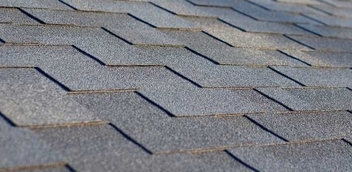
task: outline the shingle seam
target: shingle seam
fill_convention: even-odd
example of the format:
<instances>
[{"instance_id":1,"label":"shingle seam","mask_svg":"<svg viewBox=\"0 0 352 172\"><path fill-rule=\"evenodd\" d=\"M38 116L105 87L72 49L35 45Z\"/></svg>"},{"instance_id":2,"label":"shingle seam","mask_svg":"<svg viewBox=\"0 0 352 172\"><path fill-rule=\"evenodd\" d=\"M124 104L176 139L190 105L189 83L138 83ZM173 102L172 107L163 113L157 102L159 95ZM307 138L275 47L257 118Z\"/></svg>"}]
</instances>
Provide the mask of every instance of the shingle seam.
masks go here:
<instances>
[{"instance_id":1,"label":"shingle seam","mask_svg":"<svg viewBox=\"0 0 352 172\"><path fill-rule=\"evenodd\" d=\"M267 95L259 90L254 88L253 90L257 92L267 98L279 104L290 111L293 111L293 109L281 102L273 98L268 95Z\"/></svg>"},{"instance_id":2,"label":"shingle seam","mask_svg":"<svg viewBox=\"0 0 352 172\"><path fill-rule=\"evenodd\" d=\"M297 114L299 115L303 114L302 115L309 113L310 114L319 114L323 113L336 112L347 112L345 111L349 112L349 110L303 110L305 111L299 110L295 110L295 111L279 112L274 112L274 114L283 115Z\"/></svg>"},{"instance_id":3,"label":"shingle seam","mask_svg":"<svg viewBox=\"0 0 352 172\"><path fill-rule=\"evenodd\" d=\"M220 39L215 36L211 35L213 34L207 32L203 30L204 31L200 31L203 33L218 41L219 41L231 47L235 47L234 46L230 44L225 41Z\"/></svg>"},{"instance_id":4,"label":"shingle seam","mask_svg":"<svg viewBox=\"0 0 352 172\"><path fill-rule=\"evenodd\" d=\"M289 39L290 40L295 42L299 44L309 48L313 50L315 50L315 48L306 44L303 43L288 36L289 35L284 34L283 36Z\"/></svg>"},{"instance_id":5,"label":"shingle seam","mask_svg":"<svg viewBox=\"0 0 352 172\"><path fill-rule=\"evenodd\" d=\"M122 40L127 43L131 45L133 45L133 43L121 37L107 29L103 27L100 28L102 29L113 36L115 36L117 38Z\"/></svg>"},{"instance_id":6,"label":"shingle seam","mask_svg":"<svg viewBox=\"0 0 352 172\"><path fill-rule=\"evenodd\" d=\"M170 117L175 117L175 115L171 113L171 112L164 108L160 105L150 99L146 96L144 95L140 92L136 91L135 93L142 98L151 104L155 106L162 111L166 113L166 115L168 115Z\"/></svg>"},{"instance_id":7,"label":"shingle seam","mask_svg":"<svg viewBox=\"0 0 352 172\"><path fill-rule=\"evenodd\" d=\"M228 9L233 8L231 6L227 6L213 5L207 5L199 4L192 2L189 0L184 0L190 3L195 6L207 7L222 8Z\"/></svg>"},{"instance_id":8,"label":"shingle seam","mask_svg":"<svg viewBox=\"0 0 352 172\"><path fill-rule=\"evenodd\" d=\"M199 88L202 88L202 86L196 82L183 75L178 72L167 66L165 68L167 69L176 75L187 81L191 83L195 86Z\"/></svg>"},{"instance_id":9,"label":"shingle seam","mask_svg":"<svg viewBox=\"0 0 352 172\"><path fill-rule=\"evenodd\" d=\"M18 126L9 118L1 112L0 113L0 118L1 118L5 121L10 125L13 127L14 127Z\"/></svg>"},{"instance_id":10,"label":"shingle seam","mask_svg":"<svg viewBox=\"0 0 352 172\"><path fill-rule=\"evenodd\" d=\"M244 32L248 32L246 30L237 26L225 21L226 20L224 20L220 18L218 18L218 20L225 24L226 24L239 30Z\"/></svg>"},{"instance_id":11,"label":"shingle seam","mask_svg":"<svg viewBox=\"0 0 352 172\"><path fill-rule=\"evenodd\" d=\"M245 162L239 158L237 157L233 154L227 150L224 150L225 153L235 160L249 169L255 172L259 172L259 170L258 170L252 166Z\"/></svg>"},{"instance_id":12,"label":"shingle seam","mask_svg":"<svg viewBox=\"0 0 352 172\"><path fill-rule=\"evenodd\" d=\"M20 8L17 8L20 12L32 19L40 23L41 24L47 24L42 20L41 20L33 15L24 10Z\"/></svg>"},{"instance_id":13,"label":"shingle seam","mask_svg":"<svg viewBox=\"0 0 352 172\"><path fill-rule=\"evenodd\" d=\"M1 168L0 171L1 172L17 171L24 170L31 170L40 169L44 167L66 167L64 166L68 163L64 162L53 162L55 163L45 164L36 165L26 166L21 166L5 168Z\"/></svg>"},{"instance_id":14,"label":"shingle seam","mask_svg":"<svg viewBox=\"0 0 352 172\"><path fill-rule=\"evenodd\" d=\"M149 23L141 19L136 16L132 15L134 14L128 13L127 14L127 15L141 22L150 26L150 27L157 28L156 26Z\"/></svg>"},{"instance_id":15,"label":"shingle seam","mask_svg":"<svg viewBox=\"0 0 352 172\"><path fill-rule=\"evenodd\" d=\"M16 125L16 127L25 128L36 129L45 128L49 128L66 127L80 126L84 126L101 125L108 124L108 122L107 121L97 120L95 121L80 122L74 123L65 123L51 124L33 125Z\"/></svg>"},{"instance_id":16,"label":"shingle seam","mask_svg":"<svg viewBox=\"0 0 352 172\"><path fill-rule=\"evenodd\" d=\"M122 135L127 139L143 150L147 153L151 155L154 153L148 149L140 143L138 142L127 134L120 129L115 125L111 123L109 125L112 127L118 132Z\"/></svg>"},{"instance_id":17,"label":"shingle seam","mask_svg":"<svg viewBox=\"0 0 352 172\"><path fill-rule=\"evenodd\" d=\"M306 85L290 77L275 69L269 66L266 68L268 68L277 73L283 76L283 77L287 77L285 78L292 80L293 81L301 86L305 86Z\"/></svg>"},{"instance_id":18,"label":"shingle seam","mask_svg":"<svg viewBox=\"0 0 352 172\"><path fill-rule=\"evenodd\" d=\"M72 45L72 47L84 55L93 60L101 65L105 66L106 64L97 58L81 49L78 47L74 45Z\"/></svg>"},{"instance_id":19,"label":"shingle seam","mask_svg":"<svg viewBox=\"0 0 352 172\"><path fill-rule=\"evenodd\" d=\"M76 172L78 171L74 169L71 165L67 164L65 166L69 171L70 172Z\"/></svg>"},{"instance_id":20,"label":"shingle seam","mask_svg":"<svg viewBox=\"0 0 352 172\"><path fill-rule=\"evenodd\" d=\"M194 50L193 49L186 46L185 49L186 49L191 52L207 60L216 65L219 65L219 62L216 61L198 52Z\"/></svg>"},{"instance_id":21,"label":"shingle seam","mask_svg":"<svg viewBox=\"0 0 352 172\"><path fill-rule=\"evenodd\" d=\"M309 15L303 14L300 15L302 16L309 19L324 25L327 26L328 24L321 21L308 16Z\"/></svg>"},{"instance_id":22,"label":"shingle seam","mask_svg":"<svg viewBox=\"0 0 352 172\"><path fill-rule=\"evenodd\" d=\"M58 0L59 2L71 8L72 8L72 9L77 11L78 9L71 5L61 0Z\"/></svg>"},{"instance_id":23,"label":"shingle seam","mask_svg":"<svg viewBox=\"0 0 352 172\"><path fill-rule=\"evenodd\" d=\"M138 90L140 89L138 88L131 88L129 89L117 89L101 90L72 90L66 93L67 95L71 95L86 94L97 94L112 93L133 92L137 91Z\"/></svg>"},{"instance_id":24,"label":"shingle seam","mask_svg":"<svg viewBox=\"0 0 352 172\"><path fill-rule=\"evenodd\" d=\"M57 80L48 74L38 67L35 67L36 70L41 74L46 77L50 80L56 84L64 90L67 91L71 91L71 89L66 86L65 85L61 83Z\"/></svg>"},{"instance_id":25,"label":"shingle seam","mask_svg":"<svg viewBox=\"0 0 352 172\"><path fill-rule=\"evenodd\" d=\"M289 142L289 140L270 130L258 122L246 115L244 115L245 118L259 127L263 130L275 136L281 140L285 142Z\"/></svg>"},{"instance_id":26,"label":"shingle seam","mask_svg":"<svg viewBox=\"0 0 352 172\"><path fill-rule=\"evenodd\" d=\"M352 146L352 143L351 142L344 138L342 139L340 139L349 145Z\"/></svg>"},{"instance_id":27,"label":"shingle seam","mask_svg":"<svg viewBox=\"0 0 352 172\"><path fill-rule=\"evenodd\" d=\"M254 17L250 15L240 11L232 7L231 6L231 10L233 10L233 11L241 14L250 18L254 20L261 21L259 19Z\"/></svg>"},{"instance_id":28,"label":"shingle seam","mask_svg":"<svg viewBox=\"0 0 352 172\"><path fill-rule=\"evenodd\" d=\"M177 13L167 9L157 4L152 2L147 2L149 3L156 7L169 13L173 15L177 15Z\"/></svg>"},{"instance_id":29,"label":"shingle seam","mask_svg":"<svg viewBox=\"0 0 352 172\"><path fill-rule=\"evenodd\" d=\"M253 112L245 113L229 114L204 114L190 115L192 116L188 115L178 115L174 117L176 118L194 118L211 117L219 118L230 117L239 117L247 115L258 114L263 114L268 113L263 111L264 112Z\"/></svg>"},{"instance_id":30,"label":"shingle seam","mask_svg":"<svg viewBox=\"0 0 352 172\"><path fill-rule=\"evenodd\" d=\"M312 65L302 60L295 57L284 52L280 50L277 50L278 52L292 59L296 60L305 64L309 66L313 66Z\"/></svg>"},{"instance_id":31,"label":"shingle seam","mask_svg":"<svg viewBox=\"0 0 352 172\"><path fill-rule=\"evenodd\" d=\"M318 36L321 37L322 37L324 36L316 32L314 32L314 31L303 27L295 23L294 26L295 26L303 30Z\"/></svg>"}]
</instances>

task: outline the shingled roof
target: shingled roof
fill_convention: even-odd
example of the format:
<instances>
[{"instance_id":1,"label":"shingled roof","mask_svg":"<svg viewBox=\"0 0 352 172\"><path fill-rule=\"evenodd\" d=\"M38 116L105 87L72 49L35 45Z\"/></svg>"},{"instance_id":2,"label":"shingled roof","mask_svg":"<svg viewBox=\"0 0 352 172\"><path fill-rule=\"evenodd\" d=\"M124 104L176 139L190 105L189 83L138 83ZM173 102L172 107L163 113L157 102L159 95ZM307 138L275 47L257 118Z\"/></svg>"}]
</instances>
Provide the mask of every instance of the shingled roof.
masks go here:
<instances>
[{"instance_id":1,"label":"shingled roof","mask_svg":"<svg viewBox=\"0 0 352 172\"><path fill-rule=\"evenodd\" d=\"M0 0L0 171L42 172L47 171L85 171L314 171L352 171L352 2L336 0L21 0Z\"/></svg>"}]
</instances>

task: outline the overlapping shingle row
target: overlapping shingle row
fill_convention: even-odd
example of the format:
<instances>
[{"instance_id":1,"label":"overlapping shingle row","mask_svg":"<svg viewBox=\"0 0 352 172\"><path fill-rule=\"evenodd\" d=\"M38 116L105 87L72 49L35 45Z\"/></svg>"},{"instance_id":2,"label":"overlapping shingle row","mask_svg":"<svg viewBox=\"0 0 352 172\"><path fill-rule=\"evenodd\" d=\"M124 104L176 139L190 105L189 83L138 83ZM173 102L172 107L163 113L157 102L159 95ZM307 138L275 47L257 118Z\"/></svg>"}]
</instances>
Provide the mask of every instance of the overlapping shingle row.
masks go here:
<instances>
[{"instance_id":1,"label":"overlapping shingle row","mask_svg":"<svg viewBox=\"0 0 352 172\"><path fill-rule=\"evenodd\" d=\"M0 0L0 171L227 171L350 171L352 156L351 129L352 111L352 3L334 0L123 0Z\"/></svg>"}]
</instances>

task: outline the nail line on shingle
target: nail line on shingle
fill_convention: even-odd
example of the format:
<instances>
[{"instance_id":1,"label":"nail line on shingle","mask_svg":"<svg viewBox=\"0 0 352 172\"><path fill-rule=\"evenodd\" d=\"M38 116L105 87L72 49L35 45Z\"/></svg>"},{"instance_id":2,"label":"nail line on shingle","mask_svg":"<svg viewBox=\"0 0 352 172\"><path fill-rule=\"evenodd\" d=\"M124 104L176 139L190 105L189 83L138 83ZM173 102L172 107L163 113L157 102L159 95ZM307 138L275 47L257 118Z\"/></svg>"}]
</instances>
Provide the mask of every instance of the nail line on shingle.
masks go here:
<instances>
[{"instance_id":1,"label":"nail line on shingle","mask_svg":"<svg viewBox=\"0 0 352 172\"><path fill-rule=\"evenodd\" d=\"M96 121L79 122L74 123L70 123L52 124L34 125L16 125L16 127L25 128L33 129L50 128L70 127L88 126L97 125L102 125L107 124L110 122L99 120L94 120Z\"/></svg>"},{"instance_id":2,"label":"nail line on shingle","mask_svg":"<svg viewBox=\"0 0 352 172\"><path fill-rule=\"evenodd\" d=\"M36 165L22 166L14 167L4 168L0 168L0 172L7 172L25 170L33 170L40 169L44 167L45 168L50 168L61 167L65 167L67 163L65 162L57 162L55 163L44 164Z\"/></svg>"}]
</instances>

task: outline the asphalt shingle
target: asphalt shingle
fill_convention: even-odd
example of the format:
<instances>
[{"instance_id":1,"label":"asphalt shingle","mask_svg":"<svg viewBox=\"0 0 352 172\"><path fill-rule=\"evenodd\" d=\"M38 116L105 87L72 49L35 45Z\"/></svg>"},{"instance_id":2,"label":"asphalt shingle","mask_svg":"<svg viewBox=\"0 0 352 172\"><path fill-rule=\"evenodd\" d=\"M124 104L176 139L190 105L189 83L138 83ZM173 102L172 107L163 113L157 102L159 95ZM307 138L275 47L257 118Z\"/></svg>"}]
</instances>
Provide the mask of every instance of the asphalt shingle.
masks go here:
<instances>
[{"instance_id":1,"label":"asphalt shingle","mask_svg":"<svg viewBox=\"0 0 352 172\"><path fill-rule=\"evenodd\" d=\"M285 67L275 66L277 67L272 67L276 70L285 75L290 77L303 84L307 86L320 86L341 87L351 87L352 85L352 70L350 69L340 69L332 68L328 69L320 68L297 68Z\"/></svg>"},{"instance_id":2,"label":"asphalt shingle","mask_svg":"<svg viewBox=\"0 0 352 172\"><path fill-rule=\"evenodd\" d=\"M340 111L336 112L328 112L306 113L299 113L277 114L253 115L248 115L253 119L270 130L279 135L291 141L310 140L314 140L334 138L340 138L350 134L352 130L351 123L351 119L352 117L350 113L345 111Z\"/></svg>"},{"instance_id":3,"label":"asphalt shingle","mask_svg":"<svg viewBox=\"0 0 352 172\"><path fill-rule=\"evenodd\" d=\"M300 24L299 26L304 28L321 36L328 37L345 38L352 39L352 28L334 27L324 26L320 26L308 25Z\"/></svg>"},{"instance_id":4,"label":"asphalt shingle","mask_svg":"<svg viewBox=\"0 0 352 172\"><path fill-rule=\"evenodd\" d=\"M38 168L34 168L22 169L16 171L20 172L71 172L71 170L65 167L42 167Z\"/></svg>"},{"instance_id":5,"label":"asphalt shingle","mask_svg":"<svg viewBox=\"0 0 352 172\"><path fill-rule=\"evenodd\" d=\"M10 0L4 0L0 1L0 6L5 7L18 7L37 8L46 8L50 9L67 10L73 10L73 9L61 2L56 0L18 0L14 1Z\"/></svg>"},{"instance_id":6,"label":"asphalt shingle","mask_svg":"<svg viewBox=\"0 0 352 172\"><path fill-rule=\"evenodd\" d=\"M351 97L352 93L351 91L345 88L258 88L259 91L280 102L293 110L299 110L297 111L306 110L348 110L352 108L352 101Z\"/></svg>"},{"instance_id":7,"label":"asphalt shingle","mask_svg":"<svg viewBox=\"0 0 352 172\"><path fill-rule=\"evenodd\" d=\"M348 27L352 27L352 23L350 19L349 18L345 18L330 16L326 15L312 14L305 14L303 15L307 16L312 19L319 22L329 26L333 26Z\"/></svg>"},{"instance_id":8,"label":"asphalt shingle","mask_svg":"<svg viewBox=\"0 0 352 172\"><path fill-rule=\"evenodd\" d=\"M334 140L332 141L303 143L284 145L239 148L229 150L232 154L256 169L262 171L350 171L352 168L351 164L349 163L352 159L351 152L352 154L352 147L344 141L338 140Z\"/></svg>"},{"instance_id":9,"label":"asphalt shingle","mask_svg":"<svg viewBox=\"0 0 352 172\"><path fill-rule=\"evenodd\" d=\"M297 14L283 12L275 11L270 11L253 4L246 1L245 1L240 0L235 2L232 7L233 8L238 11L245 14L250 16L259 20L266 21L278 22L293 23L312 23L312 24L316 23L315 21L311 20L300 15L295 15Z\"/></svg>"},{"instance_id":10,"label":"asphalt shingle","mask_svg":"<svg viewBox=\"0 0 352 172\"><path fill-rule=\"evenodd\" d=\"M296 58L304 61L312 65L313 66L319 66L338 67L352 67L352 53L344 52L335 52L315 51L300 51L288 50L284 50L282 51Z\"/></svg>"},{"instance_id":11,"label":"asphalt shingle","mask_svg":"<svg viewBox=\"0 0 352 172\"><path fill-rule=\"evenodd\" d=\"M337 51L351 51L352 41L351 39L341 39L335 38L315 37L308 37L300 36L290 35L291 38L299 42L309 46L317 50Z\"/></svg>"},{"instance_id":12,"label":"asphalt shingle","mask_svg":"<svg viewBox=\"0 0 352 172\"><path fill-rule=\"evenodd\" d=\"M172 118L162 111L134 93L109 93L105 94L92 94L70 95L80 103L95 113L100 117L114 124L131 137L138 141L154 153L183 151L187 150L208 149L218 149L224 147L251 144L276 143L282 141L266 132L243 117L209 117L187 118ZM268 106L278 106L263 99L261 101Z\"/></svg>"},{"instance_id":13,"label":"asphalt shingle","mask_svg":"<svg viewBox=\"0 0 352 172\"><path fill-rule=\"evenodd\" d=\"M267 9L275 11L281 11L295 13L307 13L320 14L324 14L324 13L309 7L305 5L293 4L288 3L284 3L273 1L254 0L250 0L250 1Z\"/></svg>"},{"instance_id":14,"label":"asphalt shingle","mask_svg":"<svg viewBox=\"0 0 352 172\"><path fill-rule=\"evenodd\" d=\"M312 7L322 11L326 13L334 16L345 17L352 17L352 9L344 8L338 8L328 5L313 5Z\"/></svg>"},{"instance_id":15,"label":"asphalt shingle","mask_svg":"<svg viewBox=\"0 0 352 172\"><path fill-rule=\"evenodd\" d=\"M0 142L1 145L0 150L0 170L10 169L20 167L27 166L38 166L44 164L48 164L63 163L62 156L56 152L50 149L47 145L40 141L36 135L31 131L27 129L13 127L8 124L1 118L0 125L0 135L1 133Z\"/></svg>"},{"instance_id":16,"label":"asphalt shingle","mask_svg":"<svg viewBox=\"0 0 352 172\"><path fill-rule=\"evenodd\" d=\"M28 16L27 16L19 10L14 8L0 8L0 22L3 23L13 23L30 24L39 24L38 22L32 19Z\"/></svg>"},{"instance_id":17,"label":"asphalt shingle","mask_svg":"<svg viewBox=\"0 0 352 172\"><path fill-rule=\"evenodd\" d=\"M43 76L37 71L34 69L20 69L2 68L0 71L1 75L0 76L1 91L0 108L1 112L14 123L21 126L42 125L54 125L76 123L81 123L99 121L94 115L69 97L63 96L63 91L51 81Z\"/></svg>"},{"instance_id":18,"label":"asphalt shingle","mask_svg":"<svg viewBox=\"0 0 352 172\"><path fill-rule=\"evenodd\" d=\"M100 125L96 126L61 128L52 128L38 129L34 130L39 137L44 140L53 148L61 152L64 157L75 170L82 171L151 171L192 171L196 170L203 171L221 171L225 170L234 171L247 171L246 168L234 160L224 152L207 153L195 155L189 154L162 155L162 156L149 155L130 141L125 138L115 129L111 126L107 125Z\"/></svg>"}]
</instances>

